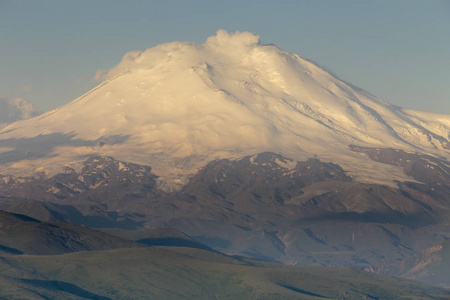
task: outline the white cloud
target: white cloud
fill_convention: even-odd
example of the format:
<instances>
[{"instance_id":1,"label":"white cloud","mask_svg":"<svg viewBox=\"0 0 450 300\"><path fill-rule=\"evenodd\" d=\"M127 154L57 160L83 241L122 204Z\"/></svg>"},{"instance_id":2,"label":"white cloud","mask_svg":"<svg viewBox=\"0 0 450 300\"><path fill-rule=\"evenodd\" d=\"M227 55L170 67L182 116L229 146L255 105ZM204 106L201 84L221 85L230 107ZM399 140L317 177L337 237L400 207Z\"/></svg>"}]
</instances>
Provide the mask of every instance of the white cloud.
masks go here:
<instances>
[{"instance_id":1,"label":"white cloud","mask_svg":"<svg viewBox=\"0 0 450 300\"><path fill-rule=\"evenodd\" d=\"M29 118L35 116L37 113L32 103L22 98L15 98L11 99L5 98L0 98L0 124L5 123L10 123L15 121Z\"/></svg>"},{"instance_id":2,"label":"white cloud","mask_svg":"<svg viewBox=\"0 0 450 300\"><path fill-rule=\"evenodd\" d=\"M208 37L206 41L202 46L191 42L173 42L159 45L144 51L132 51L125 54L119 64L110 69L104 69L98 70L93 80L99 82L118 76L124 73L141 69L150 69L162 63L178 57L189 58L186 62L194 65L209 55L215 56L220 55L226 56L232 54L236 59L240 59L240 56L248 53L253 48L260 46L260 41L259 36L249 32L241 32L229 33L224 30L218 30L215 36ZM189 51L191 55L186 55Z\"/></svg>"},{"instance_id":3,"label":"white cloud","mask_svg":"<svg viewBox=\"0 0 450 300\"><path fill-rule=\"evenodd\" d=\"M234 56L238 54L235 52L247 53L251 49L260 45L260 41L259 36L249 32L241 32L237 31L234 33L229 33L224 30L218 30L215 36L208 37L206 41L203 46L207 49L211 51L217 52L228 53L232 52Z\"/></svg>"}]
</instances>

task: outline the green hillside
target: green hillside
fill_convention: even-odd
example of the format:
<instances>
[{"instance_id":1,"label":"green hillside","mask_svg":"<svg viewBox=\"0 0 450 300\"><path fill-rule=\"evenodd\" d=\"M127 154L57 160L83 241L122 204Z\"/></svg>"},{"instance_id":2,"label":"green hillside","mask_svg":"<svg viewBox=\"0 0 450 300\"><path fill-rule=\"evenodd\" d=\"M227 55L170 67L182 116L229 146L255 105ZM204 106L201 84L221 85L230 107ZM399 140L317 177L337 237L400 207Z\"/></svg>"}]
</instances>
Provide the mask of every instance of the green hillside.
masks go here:
<instances>
[{"instance_id":1,"label":"green hillside","mask_svg":"<svg viewBox=\"0 0 450 300\"><path fill-rule=\"evenodd\" d=\"M410 281L372 274L361 270L341 268L297 267L230 257L222 254L200 249L177 247L149 247L73 253L60 255L46 256L27 255L6 257L2 259L1 268L0 296L6 299L68 299L72 298L77 299L380 299L450 299L449 292Z\"/></svg>"},{"instance_id":2,"label":"green hillside","mask_svg":"<svg viewBox=\"0 0 450 300\"><path fill-rule=\"evenodd\" d=\"M104 229L111 234L66 223L42 222L32 218L0 211L0 299L210 299L390 299L450 299L450 292L411 281L373 274L358 269L290 266L246 258L228 256L212 250L174 229L147 229L130 231L113 229Z\"/></svg>"}]
</instances>

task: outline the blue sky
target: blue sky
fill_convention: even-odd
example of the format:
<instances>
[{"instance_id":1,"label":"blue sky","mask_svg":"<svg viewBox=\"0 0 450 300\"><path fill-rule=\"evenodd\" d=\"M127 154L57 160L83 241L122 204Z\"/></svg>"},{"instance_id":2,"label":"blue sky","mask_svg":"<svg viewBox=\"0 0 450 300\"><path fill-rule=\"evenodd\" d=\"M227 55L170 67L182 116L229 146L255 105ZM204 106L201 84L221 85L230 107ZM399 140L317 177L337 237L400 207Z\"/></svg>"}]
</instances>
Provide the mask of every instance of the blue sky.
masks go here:
<instances>
[{"instance_id":1,"label":"blue sky","mask_svg":"<svg viewBox=\"0 0 450 300\"><path fill-rule=\"evenodd\" d=\"M370 1L362 0L234 1L115 1L111 0L41 1L0 0L0 97L22 97L30 101L41 110L58 107L76 98L96 85L92 80L97 70L113 67L127 51L143 50L162 43L178 40L202 43L219 29L234 31L250 31L261 36L262 42L275 44L281 48L312 60L336 74L342 79L358 86L392 104L415 109L450 114L450 0L384 0Z\"/></svg>"}]
</instances>

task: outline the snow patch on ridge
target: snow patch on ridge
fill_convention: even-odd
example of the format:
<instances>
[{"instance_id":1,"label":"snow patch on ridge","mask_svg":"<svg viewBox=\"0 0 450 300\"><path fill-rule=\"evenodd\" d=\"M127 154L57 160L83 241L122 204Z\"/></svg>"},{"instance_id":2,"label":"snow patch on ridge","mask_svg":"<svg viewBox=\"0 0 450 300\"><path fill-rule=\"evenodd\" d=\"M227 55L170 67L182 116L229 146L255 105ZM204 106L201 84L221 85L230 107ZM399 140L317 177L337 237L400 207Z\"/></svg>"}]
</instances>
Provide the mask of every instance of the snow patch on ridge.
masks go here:
<instances>
[{"instance_id":1,"label":"snow patch on ridge","mask_svg":"<svg viewBox=\"0 0 450 300\"><path fill-rule=\"evenodd\" d=\"M296 161L288 160L290 159L281 160L277 158L275 159L275 163L279 165L281 167L285 169L290 170L294 169L297 165L297 163Z\"/></svg>"}]
</instances>

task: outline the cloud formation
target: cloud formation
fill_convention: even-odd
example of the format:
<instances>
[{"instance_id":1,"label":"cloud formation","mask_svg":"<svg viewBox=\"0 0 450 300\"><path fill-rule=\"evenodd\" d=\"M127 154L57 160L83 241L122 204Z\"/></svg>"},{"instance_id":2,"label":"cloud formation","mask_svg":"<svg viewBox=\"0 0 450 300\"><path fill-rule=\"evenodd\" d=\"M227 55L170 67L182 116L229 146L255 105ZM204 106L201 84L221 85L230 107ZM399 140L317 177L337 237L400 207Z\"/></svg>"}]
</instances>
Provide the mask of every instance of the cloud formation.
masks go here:
<instances>
[{"instance_id":1,"label":"cloud formation","mask_svg":"<svg viewBox=\"0 0 450 300\"><path fill-rule=\"evenodd\" d=\"M260 46L260 41L259 36L249 32L241 32L229 33L224 30L218 30L216 35L207 38L206 42L202 46L191 42L173 42L159 45L148 49L144 51L132 51L125 54L119 64L110 69L102 69L98 70L92 81L101 82L113 78L127 72L134 71L141 69L151 69L160 64L176 58L180 55L183 59L190 58L186 61L195 65L209 56L228 56L231 52L237 60L241 55L247 54L253 48Z\"/></svg>"},{"instance_id":2,"label":"cloud formation","mask_svg":"<svg viewBox=\"0 0 450 300\"><path fill-rule=\"evenodd\" d=\"M231 52L235 54L238 50L245 53L250 49L260 45L260 36L249 32L241 32L237 31L234 33L229 33L224 30L218 30L215 36L208 37L206 41L203 46L206 50L217 52L227 53Z\"/></svg>"},{"instance_id":3,"label":"cloud formation","mask_svg":"<svg viewBox=\"0 0 450 300\"><path fill-rule=\"evenodd\" d=\"M34 108L33 104L26 100L22 98L15 98L11 99L5 98L0 98L0 124L9 123L19 120L26 119L37 115L36 109Z\"/></svg>"}]
</instances>

